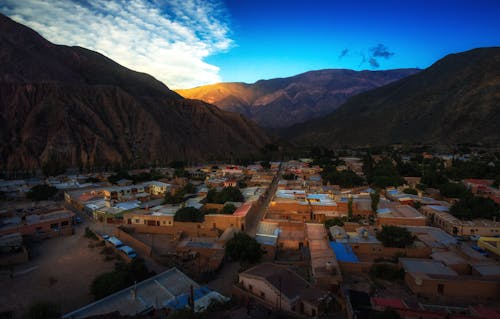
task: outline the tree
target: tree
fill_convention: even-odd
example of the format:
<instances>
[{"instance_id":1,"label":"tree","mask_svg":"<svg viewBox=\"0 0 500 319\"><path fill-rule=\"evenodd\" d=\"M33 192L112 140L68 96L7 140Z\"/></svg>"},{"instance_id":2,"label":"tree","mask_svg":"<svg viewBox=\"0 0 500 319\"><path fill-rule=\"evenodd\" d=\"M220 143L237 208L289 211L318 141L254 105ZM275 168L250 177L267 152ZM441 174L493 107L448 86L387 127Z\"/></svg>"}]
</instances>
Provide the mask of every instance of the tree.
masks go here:
<instances>
[{"instance_id":1,"label":"tree","mask_svg":"<svg viewBox=\"0 0 500 319\"><path fill-rule=\"evenodd\" d=\"M44 184L40 185L37 185L31 188L26 195L27 198L32 200L35 201L39 201L46 200L53 196L57 193L57 188Z\"/></svg>"},{"instance_id":2,"label":"tree","mask_svg":"<svg viewBox=\"0 0 500 319\"><path fill-rule=\"evenodd\" d=\"M418 194L418 191L416 189L410 188L405 188L403 191L403 193L407 194L416 195Z\"/></svg>"},{"instance_id":3,"label":"tree","mask_svg":"<svg viewBox=\"0 0 500 319\"><path fill-rule=\"evenodd\" d=\"M235 205L231 204L226 204L223 208L222 210L222 214L227 214L229 215L234 213L236 209Z\"/></svg>"},{"instance_id":4,"label":"tree","mask_svg":"<svg viewBox=\"0 0 500 319\"><path fill-rule=\"evenodd\" d=\"M413 244L414 238L410 232L406 228L390 225L384 225L381 230L377 232L376 237L386 247L404 248L409 246Z\"/></svg>"},{"instance_id":5,"label":"tree","mask_svg":"<svg viewBox=\"0 0 500 319\"><path fill-rule=\"evenodd\" d=\"M328 182L335 185L339 185L342 187L351 187L360 186L364 184L364 179L352 171L351 170L337 171L336 166L326 166L321 173L322 178L325 183Z\"/></svg>"},{"instance_id":6,"label":"tree","mask_svg":"<svg viewBox=\"0 0 500 319\"><path fill-rule=\"evenodd\" d=\"M443 184L442 184L439 188L441 195L445 197L452 198L463 198L471 195L469 190L466 187L466 186L461 183L448 182Z\"/></svg>"},{"instance_id":7,"label":"tree","mask_svg":"<svg viewBox=\"0 0 500 319\"><path fill-rule=\"evenodd\" d=\"M472 196L466 196L457 202L452 206L449 213L460 219L464 219L483 218L489 219L493 217L500 217L500 209L499 205L489 198L478 197L470 195Z\"/></svg>"},{"instance_id":8,"label":"tree","mask_svg":"<svg viewBox=\"0 0 500 319\"><path fill-rule=\"evenodd\" d=\"M263 251L260 245L255 239L244 233L239 232L235 234L233 238L229 240L226 244L225 251L226 255L233 260L250 263L254 263L259 261L263 254Z\"/></svg>"},{"instance_id":9,"label":"tree","mask_svg":"<svg viewBox=\"0 0 500 319\"><path fill-rule=\"evenodd\" d=\"M350 197L348 199L348 220L351 220L353 216L353 199L354 198Z\"/></svg>"},{"instance_id":10,"label":"tree","mask_svg":"<svg viewBox=\"0 0 500 319\"><path fill-rule=\"evenodd\" d=\"M404 182L403 178L399 174L398 169L394 166L391 160L387 158L385 158L380 161L374 165L372 174L371 179L371 183L376 186L380 188L385 188L389 186L398 186L403 184Z\"/></svg>"},{"instance_id":11,"label":"tree","mask_svg":"<svg viewBox=\"0 0 500 319\"><path fill-rule=\"evenodd\" d=\"M376 191L371 193L370 192L371 203L371 207L372 211L376 213L380 199L380 194Z\"/></svg>"},{"instance_id":12,"label":"tree","mask_svg":"<svg viewBox=\"0 0 500 319\"><path fill-rule=\"evenodd\" d=\"M397 226L389 225L384 225L381 230L377 232L377 239L380 240L385 247L389 247L404 248L412 245L414 240L413 236L406 228Z\"/></svg>"},{"instance_id":13,"label":"tree","mask_svg":"<svg viewBox=\"0 0 500 319\"><path fill-rule=\"evenodd\" d=\"M128 263L119 262L115 264L115 270L111 272L105 273L98 276L91 282L91 293L96 300L100 299L117 291L121 290L134 284L134 282L140 282L154 275L154 272L149 272L143 260L139 258L137 258Z\"/></svg>"},{"instance_id":14,"label":"tree","mask_svg":"<svg viewBox=\"0 0 500 319\"><path fill-rule=\"evenodd\" d=\"M269 161L261 161L260 164L263 168L263 169L267 170L270 169L271 165Z\"/></svg>"},{"instance_id":15,"label":"tree","mask_svg":"<svg viewBox=\"0 0 500 319\"><path fill-rule=\"evenodd\" d=\"M181 222L203 222L204 218L204 213L199 210L193 207L184 207L182 208L178 209L174 217L174 221Z\"/></svg>"},{"instance_id":16,"label":"tree","mask_svg":"<svg viewBox=\"0 0 500 319\"><path fill-rule=\"evenodd\" d=\"M222 189L222 190L218 192L218 191L214 189L210 189L207 194L206 199L207 203L214 203L223 204L229 201L230 202L240 202L244 201L244 198L241 192L238 188L229 186L231 187L226 187Z\"/></svg>"},{"instance_id":17,"label":"tree","mask_svg":"<svg viewBox=\"0 0 500 319\"><path fill-rule=\"evenodd\" d=\"M283 174L282 177L283 179L288 180L296 180L297 178L297 176L295 174L291 173L287 174Z\"/></svg>"}]
</instances>

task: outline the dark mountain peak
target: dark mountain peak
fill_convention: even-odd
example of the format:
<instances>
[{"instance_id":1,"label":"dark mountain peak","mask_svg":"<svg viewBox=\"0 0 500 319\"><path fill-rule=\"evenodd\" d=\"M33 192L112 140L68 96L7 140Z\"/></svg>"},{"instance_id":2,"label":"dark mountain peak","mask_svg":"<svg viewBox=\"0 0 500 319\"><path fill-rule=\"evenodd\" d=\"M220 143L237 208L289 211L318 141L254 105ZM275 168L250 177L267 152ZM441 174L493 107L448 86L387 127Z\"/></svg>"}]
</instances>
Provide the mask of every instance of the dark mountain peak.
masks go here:
<instances>
[{"instance_id":1,"label":"dark mountain peak","mask_svg":"<svg viewBox=\"0 0 500 319\"><path fill-rule=\"evenodd\" d=\"M378 145L403 142L421 142L450 144L462 142L473 142L498 143L500 139L500 97L498 93L500 89L500 47L474 49L461 53L451 54L441 59L428 68L416 74L351 98L335 112L324 118L307 122L293 127L288 130L289 137L293 137L296 141L306 143L317 143L325 145L354 144L359 145L374 144Z\"/></svg>"},{"instance_id":2,"label":"dark mountain peak","mask_svg":"<svg viewBox=\"0 0 500 319\"><path fill-rule=\"evenodd\" d=\"M229 113L202 102L185 99L169 89L162 83L149 75L131 70L96 52L83 48L52 44L30 29L0 14L0 169L22 169L53 165L80 167L126 165L148 165L168 162L174 159L197 159L234 157L254 154L269 140L261 130L238 114Z\"/></svg>"}]
</instances>

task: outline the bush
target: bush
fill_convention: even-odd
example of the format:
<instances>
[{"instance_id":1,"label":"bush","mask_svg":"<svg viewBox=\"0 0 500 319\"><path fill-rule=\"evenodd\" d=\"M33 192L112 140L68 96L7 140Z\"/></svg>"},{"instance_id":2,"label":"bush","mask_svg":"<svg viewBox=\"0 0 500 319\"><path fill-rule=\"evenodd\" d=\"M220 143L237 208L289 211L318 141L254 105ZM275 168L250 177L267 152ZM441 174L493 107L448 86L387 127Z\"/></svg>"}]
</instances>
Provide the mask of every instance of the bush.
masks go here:
<instances>
[{"instance_id":1,"label":"bush","mask_svg":"<svg viewBox=\"0 0 500 319\"><path fill-rule=\"evenodd\" d=\"M326 166L321 173L322 178L325 183L329 183L335 185L339 185L342 187L349 187L360 186L364 184L364 179L352 171L351 170L337 171L335 166Z\"/></svg>"},{"instance_id":2,"label":"bush","mask_svg":"<svg viewBox=\"0 0 500 319\"><path fill-rule=\"evenodd\" d=\"M164 203L169 204L178 204L183 202L184 201L187 194L191 194L196 192L196 189L194 185L190 183L188 183L182 188L176 191L174 195L168 192L165 194Z\"/></svg>"},{"instance_id":3,"label":"bush","mask_svg":"<svg viewBox=\"0 0 500 319\"><path fill-rule=\"evenodd\" d=\"M234 213L236 209L236 207L232 204L227 204L223 207L222 212L222 214L227 214L229 215Z\"/></svg>"},{"instance_id":4,"label":"bush","mask_svg":"<svg viewBox=\"0 0 500 319\"><path fill-rule=\"evenodd\" d=\"M414 238L410 232L405 228L396 226L388 225L383 225L381 231L377 232L376 237L386 247L404 248L409 246L413 244Z\"/></svg>"},{"instance_id":5,"label":"bush","mask_svg":"<svg viewBox=\"0 0 500 319\"><path fill-rule=\"evenodd\" d=\"M25 317L31 319L52 319L60 318L61 314L59 306L57 304L50 302L38 302L31 305Z\"/></svg>"},{"instance_id":6,"label":"bush","mask_svg":"<svg viewBox=\"0 0 500 319\"><path fill-rule=\"evenodd\" d=\"M259 261L262 256L263 252L261 246L255 239L244 233L236 233L233 238L229 240L226 244L225 251L226 255L233 260L244 262L253 263Z\"/></svg>"},{"instance_id":7,"label":"bush","mask_svg":"<svg viewBox=\"0 0 500 319\"><path fill-rule=\"evenodd\" d=\"M41 185L37 185L31 188L29 192L26 195L27 198L32 200L35 201L39 201L46 200L53 196L57 193L57 188L47 185L43 184Z\"/></svg>"},{"instance_id":8,"label":"bush","mask_svg":"<svg viewBox=\"0 0 500 319\"><path fill-rule=\"evenodd\" d=\"M98 238L96 234L88 227L86 227L85 230L84 236L87 238L94 240L98 240Z\"/></svg>"},{"instance_id":9,"label":"bush","mask_svg":"<svg viewBox=\"0 0 500 319\"><path fill-rule=\"evenodd\" d=\"M180 209L176 212L176 213L174 217L174 221L183 222L203 222L204 218L204 213L197 209L193 207L185 207Z\"/></svg>"},{"instance_id":10,"label":"bush","mask_svg":"<svg viewBox=\"0 0 500 319\"><path fill-rule=\"evenodd\" d=\"M344 219L339 217L336 218L325 220L324 224L327 229L328 229L333 226L344 226Z\"/></svg>"}]
</instances>

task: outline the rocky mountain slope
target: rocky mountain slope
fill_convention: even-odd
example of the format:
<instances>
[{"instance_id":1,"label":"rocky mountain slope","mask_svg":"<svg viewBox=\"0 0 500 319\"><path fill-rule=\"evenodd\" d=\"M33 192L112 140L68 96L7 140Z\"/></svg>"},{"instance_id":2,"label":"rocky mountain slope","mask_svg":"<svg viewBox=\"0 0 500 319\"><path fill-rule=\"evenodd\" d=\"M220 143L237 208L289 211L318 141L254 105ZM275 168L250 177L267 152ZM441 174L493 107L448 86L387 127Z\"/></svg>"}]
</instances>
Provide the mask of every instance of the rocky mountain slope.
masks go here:
<instances>
[{"instance_id":1,"label":"rocky mountain slope","mask_svg":"<svg viewBox=\"0 0 500 319\"><path fill-rule=\"evenodd\" d=\"M351 98L336 111L328 116L291 127L285 131L284 135L299 144L319 144L327 146L344 145L382 145L390 143L419 142L438 144L475 143L487 143L497 145L500 141L500 47L476 49L456 54L450 54L419 73L398 81Z\"/></svg>"},{"instance_id":2,"label":"rocky mountain slope","mask_svg":"<svg viewBox=\"0 0 500 319\"><path fill-rule=\"evenodd\" d=\"M166 163L174 159L187 159L191 160L235 157L255 154L268 141L268 137L254 124L239 114L223 111L212 105L183 98L149 75L130 70L95 52L79 47L71 47L52 44L30 29L0 14L0 168L5 170L38 168L47 163L57 162L72 167L82 167L122 165L142 165L152 163Z\"/></svg>"},{"instance_id":3,"label":"rocky mountain slope","mask_svg":"<svg viewBox=\"0 0 500 319\"><path fill-rule=\"evenodd\" d=\"M381 86L408 76L420 71L416 69L403 69L383 71L356 71L341 69L328 69L308 72L287 78L280 78L268 80L261 80L253 84L239 83L221 83L183 90L177 90L178 93L187 98L197 99L214 104L225 110L238 112L255 121L261 126L270 128L285 127L327 114L333 111L350 97L365 91Z\"/></svg>"}]
</instances>

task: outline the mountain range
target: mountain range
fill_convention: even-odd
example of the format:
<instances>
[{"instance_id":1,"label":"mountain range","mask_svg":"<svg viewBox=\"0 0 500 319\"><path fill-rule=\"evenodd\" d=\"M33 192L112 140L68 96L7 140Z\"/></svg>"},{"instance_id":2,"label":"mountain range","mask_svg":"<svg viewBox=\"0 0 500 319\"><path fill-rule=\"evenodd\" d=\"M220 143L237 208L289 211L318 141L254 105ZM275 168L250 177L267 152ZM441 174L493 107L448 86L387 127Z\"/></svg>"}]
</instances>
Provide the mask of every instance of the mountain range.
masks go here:
<instances>
[{"instance_id":1,"label":"mountain range","mask_svg":"<svg viewBox=\"0 0 500 319\"><path fill-rule=\"evenodd\" d=\"M266 80L261 80L251 84L237 82L229 83L220 83L182 90L175 91L186 98L198 99L215 105L224 110L241 113L263 127L276 128L283 128L331 113L341 105L349 98L360 93L379 87L408 76L417 73L419 69L399 69L383 71L356 71L344 69L324 69L326 70L311 71L291 77Z\"/></svg>"},{"instance_id":2,"label":"mountain range","mask_svg":"<svg viewBox=\"0 0 500 319\"><path fill-rule=\"evenodd\" d=\"M342 145L385 145L395 143L423 143L449 145L460 143L480 143L494 145L500 144L500 47L474 49L460 53L448 55L421 72L379 88L354 96L335 111L324 117L293 126L282 131L283 136L296 143L309 145L313 144L331 147Z\"/></svg>"},{"instance_id":3,"label":"mountain range","mask_svg":"<svg viewBox=\"0 0 500 319\"><path fill-rule=\"evenodd\" d=\"M269 140L265 133L253 123L239 114L225 111L204 102L185 99L149 75L130 70L100 54L84 48L51 44L34 31L0 14L0 169L6 170L39 168L48 163L58 162L71 167L90 167L145 165L155 163L165 163L172 160L202 160L255 155Z\"/></svg>"}]
</instances>

